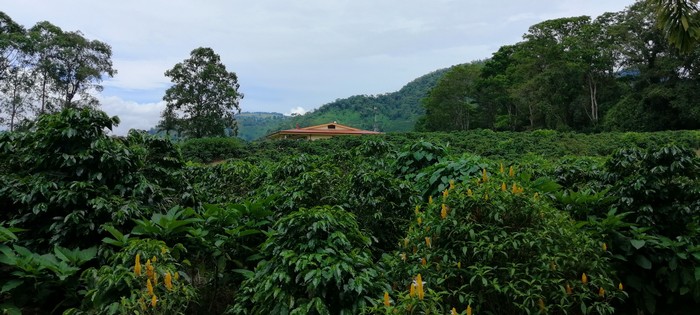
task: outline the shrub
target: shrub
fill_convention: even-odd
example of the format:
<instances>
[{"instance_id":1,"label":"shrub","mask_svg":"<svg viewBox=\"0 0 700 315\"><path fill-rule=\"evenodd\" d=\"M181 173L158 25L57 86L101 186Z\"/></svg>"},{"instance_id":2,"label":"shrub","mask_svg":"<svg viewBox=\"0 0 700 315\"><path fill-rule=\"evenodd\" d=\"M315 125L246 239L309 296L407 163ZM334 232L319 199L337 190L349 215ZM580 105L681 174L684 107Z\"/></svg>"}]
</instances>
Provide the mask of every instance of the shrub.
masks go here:
<instances>
[{"instance_id":1,"label":"shrub","mask_svg":"<svg viewBox=\"0 0 700 315\"><path fill-rule=\"evenodd\" d=\"M210 163L216 161L237 157L242 155L242 152L245 146L243 140L236 138L192 138L184 141L180 144L181 151L185 160L202 163Z\"/></svg>"},{"instance_id":2,"label":"shrub","mask_svg":"<svg viewBox=\"0 0 700 315\"><path fill-rule=\"evenodd\" d=\"M614 310L610 303L624 297L624 292L620 291L612 273L608 253L594 236L578 228L567 214L551 207L532 187L538 182L529 183L525 175L509 175L507 169L492 173L484 172L480 178L449 186L443 193L416 208L416 216L403 243L401 250L394 255L391 269L395 287L399 290L392 295L401 297L392 308L403 314L415 309L430 310L436 308L445 313L453 307L461 310L471 307L475 314L531 314L542 313L559 314L582 313L611 314ZM425 296L405 294L415 284L418 273L422 277Z\"/></svg>"},{"instance_id":3,"label":"shrub","mask_svg":"<svg viewBox=\"0 0 700 315\"><path fill-rule=\"evenodd\" d=\"M232 312L238 314L356 314L367 305L367 298L378 296L385 290L380 281L379 271L375 268L369 248L371 244L370 239L361 233L353 215L338 207L319 207L310 209L301 209L282 218L275 224L267 240L262 246L261 253L265 258L256 269L254 275L243 283L244 292L239 296L237 304Z\"/></svg>"}]
</instances>

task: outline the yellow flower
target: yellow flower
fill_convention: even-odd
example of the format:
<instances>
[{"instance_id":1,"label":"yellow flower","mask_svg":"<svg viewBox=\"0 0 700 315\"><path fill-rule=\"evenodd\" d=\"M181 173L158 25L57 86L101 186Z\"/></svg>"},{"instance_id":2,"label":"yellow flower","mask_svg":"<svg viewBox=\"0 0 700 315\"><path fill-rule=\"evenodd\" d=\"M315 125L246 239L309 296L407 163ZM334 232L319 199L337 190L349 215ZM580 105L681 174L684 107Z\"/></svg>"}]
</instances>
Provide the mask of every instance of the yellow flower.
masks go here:
<instances>
[{"instance_id":1,"label":"yellow flower","mask_svg":"<svg viewBox=\"0 0 700 315\"><path fill-rule=\"evenodd\" d=\"M164 255L166 254L167 250L168 249L164 246L161 246L161 254Z\"/></svg>"},{"instance_id":2,"label":"yellow flower","mask_svg":"<svg viewBox=\"0 0 700 315\"><path fill-rule=\"evenodd\" d=\"M172 276L170 272L166 272L164 279L164 282L165 286L168 290L172 290L173 287L172 282Z\"/></svg>"},{"instance_id":3,"label":"yellow flower","mask_svg":"<svg viewBox=\"0 0 700 315\"><path fill-rule=\"evenodd\" d=\"M418 274L416 278L416 289L419 300L423 300L424 298L424 291L422 278L420 274Z\"/></svg>"},{"instance_id":4,"label":"yellow flower","mask_svg":"<svg viewBox=\"0 0 700 315\"><path fill-rule=\"evenodd\" d=\"M624 291L624 288L622 283L620 282L618 286L618 288L620 291Z\"/></svg>"},{"instance_id":5,"label":"yellow flower","mask_svg":"<svg viewBox=\"0 0 700 315\"><path fill-rule=\"evenodd\" d=\"M146 273L148 278L152 278L154 270L154 268L151 263L151 262L150 258L146 263Z\"/></svg>"},{"instance_id":6,"label":"yellow flower","mask_svg":"<svg viewBox=\"0 0 700 315\"><path fill-rule=\"evenodd\" d=\"M599 295L602 299L605 295L605 291L604 288L601 287L599 290L598 296Z\"/></svg>"},{"instance_id":7,"label":"yellow flower","mask_svg":"<svg viewBox=\"0 0 700 315\"><path fill-rule=\"evenodd\" d=\"M499 173L502 174L506 171L504 171L504 167L503 163L500 163Z\"/></svg>"},{"instance_id":8,"label":"yellow flower","mask_svg":"<svg viewBox=\"0 0 700 315\"><path fill-rule=\"evenodd\" d=\"M134 273L138 276L140 276L142 273L142 268L140 260L140 254L136 254L134 270Z\"/></svg>"},{"instance_id":9,"label":"yellow flower","mask_svg":"<svg viewBox=\"0 0 700 315\"><path fill-rule=\"evenodd\" d=\"M422 217L418 217L417 220L417 224L420 225L422 224Z\"/></svg>"},{"instance_id":10,"label":"yellow flower","mask_svg":"<svg viewBox=\"0 0 700 315\"><path fill-rule=\"evenodd\" d=\"M545 304L542 298L541 297L538 301L538 305L540 310L540 312L544 312L545 310Z\"/></svg>"},{"instance_id":11,"label":"yellow flower","mask_svg":"<svg viewBox=\"0 0 700 315\"><path fill-rule=\"evenodd\" d=\"M408 238L404 238L404 246L405 248L408 247L409 243L409 239Z\"/></svg>"},{"instance_id":12,"label":"yellow flower","mask_svg":"<svg viewBox=\"0 0 700 315\"><path fill-rule=\"evenodd\" d=\"M152 283L150 279L147 279L147 285L146 283L147 288L147 292L151 295L153 295L154 294L153 287Z\"/></svg>"},{"instance_id":13,"label":"yellow flower","mask_svg":"<svg viewBox=\"0 0 700 315\"><path fill-rule=\"evenodd\" d=\"M405 253L401 253L400 256L403 262L404 260L404 263L407 259L407 255Z\"/></svg>"},{"instance_id":14,"label":"yellow flower","mask_svg":"<svg viewBox=\"0 0 700 315\"><path fill-rule=\"evenodd\" d=\"M467 190L467 194L469 197L473 196L473 191L470 189Z\"/></svg>"},{"instance_id":15,"label":"yellow flower","mask_svg":"<svg viewBox=\"0 0 700 315\"><path fill-rule=\"evenodd\" d=\"M384 305L387 307L391 306L390 305L390 298L388 292L385 291L384 296Z\"/></svg>"},{"instance_id":16,"label":"yellow flower","mask_svg":"<svg viewBox=\"0 0 700 315\"><path fill-rule=\"evenodd\" d=\"M433 199L432 196L429 196L429 198L428 203L431 204L433 203Z\"/></svg>"},{"instance_id":17,"label":"yellow flower","mask_svg":"<svg viewBox=\"0 0 700 315\"><path fill-rule=\"evenodd\" d=\"M504 191L508 190L507 189L506 184L503 182L501 186L501 190Z\"/></svg>"},{"instance_id":18,"label":"yellow flower","mask_svg":"<svg viewBox=\"0 0 700 315\"><path fill-rule=\"evenodd\" d=\"M156 286L157 286L158 282L158 278L157 280L158 274L154 273L153 276L153 285Z\"/></svg>"},{"instance_id":19,"label":"yellow flower","mask_svg":"<svg viewBox=\"0 0 700 315\"><path fill-rule=\"evenodd\" d=\"M603 243L602 246L603 251L607 251L607 244L605 243Z\"/></svg>"},{"instance_id":20,"label":"yellow flower","mask_svg":"<svg viewBox=\"0 0 700 315\"><path fill-rule=\"evenodd\" d=\"M418 205L416 206L414 211L417 216L420 212L420 205Z\"/></svg>"},{"instance_id":21,"label":"yellow flower","mask_svg":"<svg viewBox=\"0 0 700 315\"><path fill-rule=\"evenodd\" d=\"M429 237L425 237L426 246L429 248L431 248L431 238Z\"/></svg>"},{"instance_id":22,"label":"yellow flower","mask_svg":"<svg viewBox=\"0 0 700 315\"><path fill-rule=\"evenodd\" d=\"M422 266L426 266L427 262L426 258L421 258L421 264Z\"/></svg>"},{"instance_id":23,"label":"yellow flower","mask_svg":"<svg viewBox=\"0 0 700 315\"><path fill-rule=\"evenodd\" d=\"M515 175L513 166L510 166L509 171L509 175L510 177L514 177L514 175Z\"/></svg>"},{"instance_id":24,"label":"yellow flower","mask_svg":"<svg viewBox=\"0 0 700 315\"><path fill-rule=\"evenodd\" d=\"M581 280L584 285L588 283L588 279L586 274L584 272L581 277Z\"/></svg>"},{"instance_id":25,"label":"yellow flower","mask_svg":"<svg viewBox=\"0 0 700 315\"><path fill-rule=\"evenodd\" d=\"M449 183L449 188L450 190L455 188L455 182L454 180L450 180Z\"/></svg>"},{"instance_id":26,"label":"yellow flower","mask_svg":"<svg viewBox=\"0 0 700 315\"><path fill-rule=\"evenodd\" d=\"M470 305L468 305L466 310L466 314L468 315L472 315L472 309Z\"/></svg>"},{"instance_id":27,"label":"yellow flower","mask_svg":"<svg viewBox=\"0 0 700 315\"><path fill-rule=\"evenodd\" d=\"M157 298L154 294L151 299L151 306L155 308L157 303Z\"/></svg>"},{"instance_id":28,"label":"yellow flower","mask_svg":"<svg viewBox=\"0 0 700 315\"><path fill-rule=\"evenodd\" d=\"M441 213L441 217L442 219L446 219L447 217L447 208L446 204L443 203L442 206Z\"/></svg>"},{"instance_id":29,"label":"yellow flower","mask_svg":"<svg viewBox=\"0 0 700 315\"><path fill-rule=\"evenodd\" d=\"M488 193L486 193L484 199L488 201L489 200L489 196Z\"/></svg>"},{"instance_id":30,"label":"yellow flower","mask_svg":"<svg viewBox=\"0 0 700 315\"><path fill-rule=\"evenodd\" d=\"M539 199L539 193L535 192L535 194L533 196L534 199L537 200Z\"/></svg>"},{"instance_id":31,"label":"yellow flower","mask_svg":"<svg viewBox=\"0 0 700 315\"><path fill-rule=\"evenodd\" d=\"M447 189L446 188L443 192L443 201L447 198L449 194L449 190Z\"/></svg>"},{"instance_id":32,"label":"yellow flower","mask_svg":"<svg viewBox=\"0 0 700 315\"><path fill-rule=\"evenodd\" d=\"M179 272L176 271L174 275L174 278L176 281L179 280Z\"/></svg>"},{"instance_id":33,"label":"yellow flower","mask_svg":"<svg viewBox=\"0 0 700 315\"><path fill-rule=\"evenodd\" d=\"M487 172L485 169L482 169L482 181L484 182L488 181L488 177Z\"/></svg>"},{"instance_id":34,"label":"yellow flower","mask_svg":"<svg viewBox=\"0 0 700 315\"><path fill-rule=\"evenodd\" d=\"M515 182L513 182L511 192L515 194L516 192L517 194L518 188Z\"/></svg>"},{"instance_id":35,"label":"yellow flower","mask_svg":"<svg viewBox=\"0 0 700 315\"><path fill-rule=\"evenodd\" d=\"M461 269L461 261L458 261L457 265L458 269Z\"/></svg>"},{"instance_id":36,"label":"yellow flower","mask_svg":"<svg viewBox=\"0 0 700 315\"><path fill-rule=\"evenodd\" d=\"M415 297L416 293L416 286L417 286L415 282L413 282L410 287L409 294L410 297Z\"/></svg>"},{"instance_id":37,"label":"yellow flower","mask_svg":"<svg viewBox=\"0 0 700 315\"><path fill-rule=\"evenodd\" d=\"M566 293L569 295L573 294L572 293L572 289L570 285L568 284L566 284Z\"/></svg>"},{"instance_id":38,"label":"yellow flower","mask_svg":"<svg viewBox=\"0 0 700 315\"><path fill-rule=\"evenodd\" d=\"M455 308L452 308L451 311L451 315L457 315L458 314Z\"/></svg>"},{"instance_id":39,"label":"yellow flower","mask_svg":"<svg viewBox=\"0 0 700 315\"><path fill-rule=\"evenodd\" d=\"M151 260L152 260L152 263L156 263L157 259L156 256L153 256Z\"/></svg>"}]
</instances>

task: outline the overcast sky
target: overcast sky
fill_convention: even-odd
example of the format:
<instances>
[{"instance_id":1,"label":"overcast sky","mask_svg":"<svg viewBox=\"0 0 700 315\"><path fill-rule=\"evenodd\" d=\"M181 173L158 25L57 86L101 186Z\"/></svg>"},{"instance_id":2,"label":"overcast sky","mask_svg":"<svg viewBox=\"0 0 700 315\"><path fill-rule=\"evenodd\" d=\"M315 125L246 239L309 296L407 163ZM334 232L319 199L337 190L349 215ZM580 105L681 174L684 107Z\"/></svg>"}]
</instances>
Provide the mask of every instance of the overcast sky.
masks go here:
<instances>
[{"instance_id":1,"label":"overcast sky","mask_svg":"<svg viewBox=\"0 0 700 315\"><path fill-rule=\"evenodd\" d=\"M634 0L533 0L529 1L479 0L254 0L113 0L0 0L0 8L14 20L28 28L45 19L67 31L81 30L88 39L96 39L111 45L116 76L105 81L101 99L105 112L120 116L122 123L117 132L122 134L131 128L147 129L154 126L163 107L162 96L170 83L164 72L187 57L195 47L212 47L229 69L236 73L245 97L241 103L242 111L271 111L287 113L311 110L336 99L359 94L377 94L395 91L413 79L435 70L457 64L490 57L500 46L520 41L529 26L547 19L585 15L596 16L604 12L621 11Z\"/></svg>"}]
</instances>

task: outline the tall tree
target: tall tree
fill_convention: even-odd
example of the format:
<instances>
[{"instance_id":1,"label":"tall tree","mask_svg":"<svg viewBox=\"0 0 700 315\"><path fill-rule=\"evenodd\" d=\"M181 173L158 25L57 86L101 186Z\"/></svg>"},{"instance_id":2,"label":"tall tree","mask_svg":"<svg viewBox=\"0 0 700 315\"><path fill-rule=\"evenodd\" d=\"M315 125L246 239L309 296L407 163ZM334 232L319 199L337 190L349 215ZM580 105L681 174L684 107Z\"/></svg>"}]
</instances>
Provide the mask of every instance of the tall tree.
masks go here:
<instances>
[{"instance_id":1,"label":"tall tree","mask_svg":"<svg viewBox=\"0 0 700 315\"><path fill-rule=\"evenodd\" d=\"M219 56L210 48L199 48L193 50L189 58L177 64L171 69L165 72L166 76L170 77L174 84L167 89L163 99L167 102L163 115L163 121L172 121L174 116L178 116L186 135L195 138L218 136L225 136L227 128L231 130L234 136L237 132L235 123L234 112L240 112L239 102L243 98L243 94L238 91L239 87L236 74L227 71Z\"/></svg>"}]
</instances>

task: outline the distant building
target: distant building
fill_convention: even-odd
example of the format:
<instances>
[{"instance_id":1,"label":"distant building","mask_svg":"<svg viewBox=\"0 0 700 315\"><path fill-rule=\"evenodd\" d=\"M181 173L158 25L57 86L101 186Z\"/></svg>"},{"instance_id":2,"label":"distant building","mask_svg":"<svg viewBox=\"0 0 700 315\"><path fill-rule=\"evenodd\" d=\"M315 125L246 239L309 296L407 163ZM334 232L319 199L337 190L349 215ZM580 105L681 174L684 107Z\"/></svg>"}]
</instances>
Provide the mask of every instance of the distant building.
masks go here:
<instances>
[{"instance_id":1,"label":"distant building","mask_svg":"<svg viewBox=\"0 0 700 315\"><path fill-rule=\"evenodd\" d=\"M352 135L368 135L381 134L381 132L363 130L343 125L334 122L332 123L324 124L307 127L279 131L267 136L268 139L299 139L314 140L331 138L335 136Z\"/></svg>"}]
</instances>

